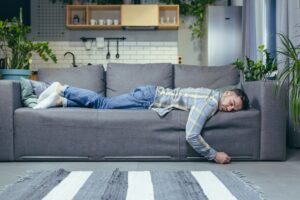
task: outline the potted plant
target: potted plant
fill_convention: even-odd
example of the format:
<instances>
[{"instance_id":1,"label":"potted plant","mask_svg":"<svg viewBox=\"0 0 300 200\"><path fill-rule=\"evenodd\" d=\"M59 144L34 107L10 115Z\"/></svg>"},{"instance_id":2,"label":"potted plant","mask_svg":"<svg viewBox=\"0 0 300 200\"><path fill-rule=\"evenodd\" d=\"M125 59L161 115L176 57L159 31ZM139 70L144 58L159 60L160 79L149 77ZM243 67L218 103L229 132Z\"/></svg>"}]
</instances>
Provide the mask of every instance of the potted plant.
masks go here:
<instances>
[{"instance_id":1,"label":"potted plant","mask_svg":"<svg viewBox=\"0 0 300 200\"><path fill-rule=\"evenodd\" d=\"M5 57L6 63L6 69L2 69L2 79L19 79L18 74L27 77L31 75L30 66L32 62L32 57L34 52L40 56L42 60L47 61L50 59L55 63L57 62L56 56L49 47L47 42L33 42L27 39L27 35L30 31L31 27L23 24L22 9L20 9L20 14L19 18L14 17L10 22L8 20L0 21L0 49Z\"/></svg>"},{"instance_id":2,"label":"potted plant","mask_svg":"<svg viewBox=\"0 0 300 200\"><path fill-rule=\"evenodd\" d=\"M279 34L279 37L283 46L283 48L282 49L278 51L278 53L284 55L288 60L289 61L285 62L285 67L278 77L279 83L279 88L281 88L283 84L287 81L289 86L292 116L295 127L300 124L300 59L300 45L295 46L288 37L282 34Z\"/></svg>"},{"instance_id":3,"label":"potted plant","mask_svg":"<svg viewBox=\"0 0 300 200\"><path fill-rule=\"evenodd\" d=\"M259 45L258 50L261 54L263 59L259 59L256 61L251 60L250 58L246 56L245 58L245 62L239 59L237 59L234 63L239 70L241 70L244 76L244 80L247 81L267 80L267 79L271 80L276 78L276 73L277 67L276 58L271 58L270 51L269 53L267 49L265 49L264 45Z\"/></svg>"}]
</instances>

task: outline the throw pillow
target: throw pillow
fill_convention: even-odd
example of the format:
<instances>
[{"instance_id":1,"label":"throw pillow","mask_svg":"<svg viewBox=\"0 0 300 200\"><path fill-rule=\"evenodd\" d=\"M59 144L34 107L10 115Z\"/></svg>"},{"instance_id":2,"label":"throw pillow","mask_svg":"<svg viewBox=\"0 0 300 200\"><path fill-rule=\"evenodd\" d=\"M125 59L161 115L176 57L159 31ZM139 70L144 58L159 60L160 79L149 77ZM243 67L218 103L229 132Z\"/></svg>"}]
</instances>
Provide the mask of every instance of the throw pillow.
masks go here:
<instances>
[{"instance_id":1,"label":"throw pillow","mask_svg":"<svg viewBox=\"0 0 300 200\"><path fill-rule=\"evenodd\" d=\"M27 107L34 107L37 103L37 97L34 93L30 80L22 78L20 79L21 89L21 93L23 104Z\"/></svg>"},{"instance_id":2,"label":"throw pillow","mask_svg":"<svg viewBox=\"0 0 300 200\"><path fill-rule=\"evenodd\" d=\"M30 80L30 82L32 86L33 91L36 96L39 97L42 92L49 87L50 84L49 84L45 82Z\"/></svg>"}]
</instances>

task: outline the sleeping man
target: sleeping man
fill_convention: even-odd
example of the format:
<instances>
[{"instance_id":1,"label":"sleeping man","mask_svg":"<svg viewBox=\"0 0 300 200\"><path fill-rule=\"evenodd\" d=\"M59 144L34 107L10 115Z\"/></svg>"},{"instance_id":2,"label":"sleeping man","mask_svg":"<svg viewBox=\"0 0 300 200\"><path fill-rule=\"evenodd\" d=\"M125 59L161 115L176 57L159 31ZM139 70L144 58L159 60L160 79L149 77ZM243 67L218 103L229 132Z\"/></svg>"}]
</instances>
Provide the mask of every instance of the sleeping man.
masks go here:
<instances>
[{"instance_id":1,"label":"sleeping man","mask_svg":"<svg viewBox=\"0 0 300 200\"><path fill-rule=\"evenodd\" d=\"M33 109L41 109L59 106L70 107L84 107L98 109L152 109L155 111L162 117L173 109L183 110L189 112L188 119L186 125L186 140L192 147L195 151L209 160L213 160L217 163L222 164L226 164L230 162L231 158L224 152L218 152L207 144L201 135L201 132L207 120L211 117L218 111L227 112L238 111L244 109L248 109L249 105L249 101L247 96L242 90L238 89L229 90L222 93L216 90L205 88L182 88L170 89L157 86L148 85L138 87L129 93L109 98L100 95L94 92L89 90L62 85L58 82L54 82L39 96L38 103Z\"/></svg>"}]
</instances>

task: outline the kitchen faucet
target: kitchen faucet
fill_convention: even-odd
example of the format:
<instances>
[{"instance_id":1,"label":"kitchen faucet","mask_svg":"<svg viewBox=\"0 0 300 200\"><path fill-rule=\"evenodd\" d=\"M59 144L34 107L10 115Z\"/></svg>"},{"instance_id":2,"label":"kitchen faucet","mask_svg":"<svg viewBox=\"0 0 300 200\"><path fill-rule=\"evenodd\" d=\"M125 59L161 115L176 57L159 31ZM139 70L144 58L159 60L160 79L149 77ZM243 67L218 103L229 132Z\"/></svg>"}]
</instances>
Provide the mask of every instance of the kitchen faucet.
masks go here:
<instances>
[{"instance_id":1,"label":"kitchen faucet","mask_svg":"<svg viewBox=\"0 0 300 200\"><path fill-rule=\"evenodd\" d=\"M71 52L67 52L64 54L64 58L67 54L70 54L71 55L73 59L72 66L74 67L78 67L75 62L75 55Z\"/></svg>"}]
</instances>

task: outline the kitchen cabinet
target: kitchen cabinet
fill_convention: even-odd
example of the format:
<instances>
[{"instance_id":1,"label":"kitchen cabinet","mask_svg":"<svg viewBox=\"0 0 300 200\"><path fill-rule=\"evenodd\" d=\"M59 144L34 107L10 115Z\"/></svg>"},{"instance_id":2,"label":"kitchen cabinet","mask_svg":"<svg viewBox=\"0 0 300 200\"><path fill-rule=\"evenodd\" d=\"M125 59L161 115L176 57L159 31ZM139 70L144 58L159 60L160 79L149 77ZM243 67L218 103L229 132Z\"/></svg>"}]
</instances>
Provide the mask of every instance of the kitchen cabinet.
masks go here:
<instances>
[{"instance_id":1,"label":"kitchen cabinet","mask_svg":"<svg viewBox=\"0 0 300 200\"><path fill-rule=\"evenodd\" d=\"M66 20L66 26L70 29L120 29L124 28L128 29L132 28L145 29L178 29L180 20L179 17L179 5L163 5L143 4L140 5L67 5L66 8L67 15Z\"/></svg>"},{"instance_id":2,"label":"kitchen cabinet","mask_svg":"<svg viewBox=\"0 0 300 200\"><path fill-rule=\"evenodd\" d=\"M158 21L159 9L157 5L122 5L121 12L122 10L122 16L121 20L123 26L138 26L136 27L145 26L158 26Z\"/></svg>"},{"instance_id":3,"label":"kitchen cabinet","mask_svg":"<svg viewBox=\"0 0 300 200\"><path fill-rule=\"evenodd\" d=\"M160 5L159 8L159 29L178 29L179 25L179 6L177 5Z\"/></svg>"},{"instance_id":4,"label":"kitchen cabinet","mask_svg":"<svg viewBox=\"0 0 300 200\"><path fill-rule=\"evenodd\" d=\"M121 29L120 20L120 14L121 6L119 5L100 5L102 6L96 5L66 5L67 13L66 26L70 29ZM78 20L74 20L76 16L80 19Z\"/></svg>"}]
</instances>

